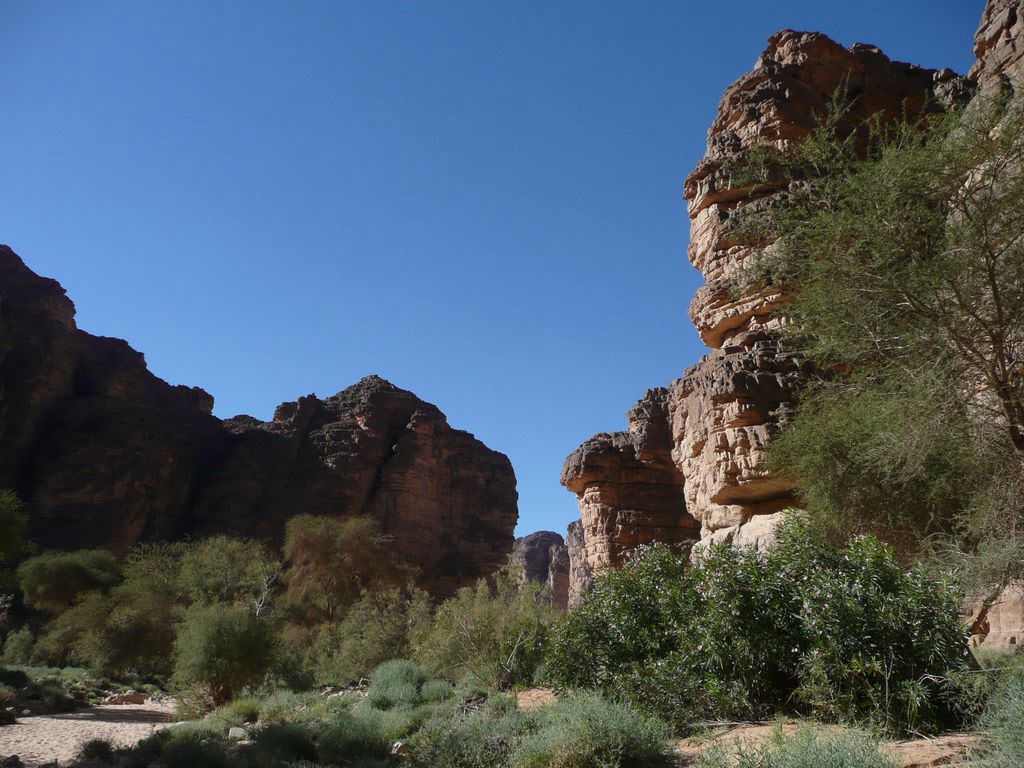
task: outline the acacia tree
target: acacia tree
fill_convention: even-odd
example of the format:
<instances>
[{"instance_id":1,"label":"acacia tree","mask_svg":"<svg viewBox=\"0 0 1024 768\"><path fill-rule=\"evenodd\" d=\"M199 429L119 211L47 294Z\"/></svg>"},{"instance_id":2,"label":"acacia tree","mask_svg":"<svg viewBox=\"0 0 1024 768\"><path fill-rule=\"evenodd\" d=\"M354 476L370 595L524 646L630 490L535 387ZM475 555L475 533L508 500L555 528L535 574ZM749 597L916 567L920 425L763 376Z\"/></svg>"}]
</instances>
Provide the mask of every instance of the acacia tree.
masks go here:
<instances>
[{"instance_id":1,"label":"acacia tree","mask_svg":"<svg viewBox=\"0 0 1024 768\"><path fill-rule=\"evenodd\" d=\"M773 246L747 277L784 287L790 298L780 310L790 321L785 332L787 345L813 362L819 374L806 393L794 423L781 434L774 453L776 467L793 475L809 507L855 524L921 532L959 530L977 546L1013 540L1001 559L1003 568L1020 561L1017 543L1024 450L1024 112L1019 101L977 99L965 110L843 132L843 112L839 108L806 143L784 156L763 152L746 169L756 177L782 166L791 182L768 214L752 214L741 226Z\"/></svg>"},{"instance_id":2,"label":"acacia tree","mask_svg":"<svg viewBox=\"0 0 1024 768\"><path fill-rule=\"evenodd\" d=\"M365 592L397 587L407 582L412 575L410 569L398 561L393 537L384 534L375 518L362 516L345 520L309 515L299 515L288 520L285 532L284 553L288 564L284 575L287 598L291 606L313 623L335 620Z\"/></svg>"}]
</instances>

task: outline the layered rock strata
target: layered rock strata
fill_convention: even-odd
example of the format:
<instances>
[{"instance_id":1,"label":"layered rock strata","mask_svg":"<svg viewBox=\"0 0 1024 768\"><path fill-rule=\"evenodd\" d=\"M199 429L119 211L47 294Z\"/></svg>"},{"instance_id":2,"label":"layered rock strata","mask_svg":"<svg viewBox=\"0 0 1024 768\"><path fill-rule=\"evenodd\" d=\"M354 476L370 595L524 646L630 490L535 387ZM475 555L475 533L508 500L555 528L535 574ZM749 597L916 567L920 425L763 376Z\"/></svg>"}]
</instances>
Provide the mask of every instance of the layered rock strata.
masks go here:
<instances>
[{"instance_id":1,"label":"layered rock strata","mask_svg":"<svg viewBox=\"0 0 1024 768\"><path fill-rule=\"evenodd\" d=\"M1020 0L990 0L985 8L979 28L976 33L974 49L977 59L969 74L985 92L994 93L1010 88L1017 88L1024 77L1024 2Z\"/></svg>"},{"instance_id":2,"label":"layered rock strata","mask_svg":"<svg viewBox=\"0 0 1024 768\"><path fill-rule=\"evenodd\" d=\"M104 546L122 553L138 542L217 532L251 536L279 546L285 520L298 513L338 516L373 515L397 541L402 557L420 568L422 586L443 595L501 567L511 550L518 512L515 476L509 460L463 431L451 428L440 409L374 375L329 398L305 397L278 407L270 423L244 416L222 421L212 415L213 398L201 389L169 385L149 372L142 355L121 340L96 337L76 328L73 305L57 282L37 276L8 247L0 247L0 488L12 487L28 505L33 538L42 549Z\"/></svg>"},{"instance_id":3,"label":"layered rock strata","mask_svg":"<svg viewBox=\"0 0 1024 768\"><path fill-rule=\"evenodd\" d=\"M549 531L539 531L517 539L514 544L509 564L523 582L533 582L545 585L551 590L554 604L563 610L568 607L570 567L569 554L562 535Z\"/></svg>"},{"instance_id":4,"label":"layered rock strata","mask_svg":"<svg viewBox=\"0 0 1024 768\"><path fill-rule=\"evenodd\" d=\"M582 521L576 520L569 524L566 535L566 548L569 564L568 608L572 609L578 605L590 591L593 581L593 574L588 566L585 554L586 544Z\"/></svg>"},{"instance_id":5,"label":"layered rock strata","mask_svg":"<svg viewBox=\"0 0 1024 768\"><path fill-rule=\"evenodd\" d=\"M792 483L767 471L765 449L772 435L787 419L806 374L799 361L782 346L778 332L782 321L776 310L786 297L782 291L760 293L742 289L737 276L771 244L750 240L734 224L745 207L764 212L779 201L786 180L780 177L755 189L738 183L734 171L751 151L763 147L783 151L806 138L822 118L835 94L844 93L852 100L841 130L853 130L870 116L892 119L965 100L972 90L969 82L948 70L930 70L890 60L872 45L845 48L821 34L786 31L774 35L752 70L726 90L709 133L706 154L684 183L691 225L689 259L707 280L691 301L690 316L704 342L713 350L668 387L650 390L630 413L627 432L597 435L568 457L562 474L563 485L578 496L582 522L583 556L591 572L619 565L635 546L656 540L676 544L698 537L704 542L726 541L759 547L769 544L781 509L794 503Z\"/></svg>"}]
</instances>

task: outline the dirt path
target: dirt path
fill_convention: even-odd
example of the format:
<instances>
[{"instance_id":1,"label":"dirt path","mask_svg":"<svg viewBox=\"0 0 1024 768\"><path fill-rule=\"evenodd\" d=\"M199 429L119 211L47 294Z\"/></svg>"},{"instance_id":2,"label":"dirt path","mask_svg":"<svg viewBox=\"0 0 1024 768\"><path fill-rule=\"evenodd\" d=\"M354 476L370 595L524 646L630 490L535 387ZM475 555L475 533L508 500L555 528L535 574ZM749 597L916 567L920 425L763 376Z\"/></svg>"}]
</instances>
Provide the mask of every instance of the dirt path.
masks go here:
<instances>
[{"instance_id":1,"label":"dirt path","mask_svg":"<svg viewBox=\"0 0 1024 768\"><path fill-rule=\"evenodd\" d=\"M101 705L64 714L32 716L18 719L16 724L0 727L0 758L17 754L27 767L56 760L63 764L73 759L83 744L91 739L104 739L116 746L130 746L172 723L174 718L174 705L172 701L158 702L151 701L138 705Z\"/></svg>"}]
</instances>

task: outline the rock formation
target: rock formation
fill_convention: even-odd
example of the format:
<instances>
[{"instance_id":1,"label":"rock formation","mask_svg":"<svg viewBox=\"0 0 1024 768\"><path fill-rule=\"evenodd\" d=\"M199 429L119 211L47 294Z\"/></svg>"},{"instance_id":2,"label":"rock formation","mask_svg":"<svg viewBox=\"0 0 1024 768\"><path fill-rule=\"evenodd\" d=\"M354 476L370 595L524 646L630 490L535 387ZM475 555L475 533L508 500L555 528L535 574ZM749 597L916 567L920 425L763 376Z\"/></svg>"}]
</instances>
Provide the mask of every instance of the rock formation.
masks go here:
<instances>
[{"instance_id":1,"label":"rock formation","mask_svg":"<svg viewBox=\"0 0 1024 768\"><path fill-rule=\"evenodd\" d=\"M582 521L578 520L570 523L567 529L566 540L566 547L569 565L568 608L571 609L578 605L590 589L593 581L593 575L587 563L585 553L585 538Z\"/></svg>"},{"instance_id":2,"label":"rock formation","mask_svg":"<svg viewBox=\"0 0 1024 768\"><path fill-rule=\"evenodd\" d=\"M0 248L0 488L12 487L27 504L34 538L42 548L105 546L122 553L139 541L218 532L250 536L278 545L286 518L299 513L345 516L372 514L397 541L403 556L422 570L422 586L443 595L500 567L508 557L518 514L514 472L507 457L489 449L469 433L450 428L441 410L373 375L329 398L310 396L279 406L271 423L244 416L221 421L212 415L213 398L200 389L169 385L149 372L142 355L121 340L91 336L75 326L73 305L57 282L36 276L9 247Z\"/></svg>"},{"instance_id":3,"label":"rock formation","mask_svg":"<svg viewBox=\"0 0 1024 768\"><path fill-rule=\"evenodd\" d=\"M780 343L778 308L784 294L736 291L738 273L770 244L749 241L733 226L738 212L748 205L764 211L777 202L783 179L755 190L735 183L731 170L755 147L783 150L808 136L840 89L853 98L845 130L876 114L885 120L969 98L971 83L948 70L930 70L888 59L875 47L859 44L847 49L821 34L784 31L774 35L752 70L726 90L708 136L707 153L684 183L691 225L689 259L707 280L692 300L689 315L711 352L666 388L650 390L629 413L629 431L595 436L567 458L562 477L564 486L577 495L581 512L584 560L591 572L619 565L631 549L653 540L679 544L698 537L704 542L726 541L760 547L769 544L781 509L794 503L791 484L784 478L771 476L765 466L765 448L773 433L786 421L806 373Z\"/></svg>"},{"instance_id":4,"label":"rock formation","mask_svg":"<svg viewBox=\"0 0 1024 768\"><path fill-rule=\"evenodd\" d=\"M1024 3L1019 0L990 0L984 10L980 26L976 33L974 49L977 59L968 75L986 92L995 92L1018 84L1024 77Z\"/></svg>"},{"instance_id":5,"label":"rock formation","mask_svg":"<svg viewBox=\"0 0 1024 768\"><path fill-rule=\"evenodd\" d=\"M522 582L530 581L548 586L551 590L555 605L564 610L568 607L569 587L569 554L562 535L549 531L539 531L517 539L514 544L509 563Z\"/></svg>"}]
</instances>

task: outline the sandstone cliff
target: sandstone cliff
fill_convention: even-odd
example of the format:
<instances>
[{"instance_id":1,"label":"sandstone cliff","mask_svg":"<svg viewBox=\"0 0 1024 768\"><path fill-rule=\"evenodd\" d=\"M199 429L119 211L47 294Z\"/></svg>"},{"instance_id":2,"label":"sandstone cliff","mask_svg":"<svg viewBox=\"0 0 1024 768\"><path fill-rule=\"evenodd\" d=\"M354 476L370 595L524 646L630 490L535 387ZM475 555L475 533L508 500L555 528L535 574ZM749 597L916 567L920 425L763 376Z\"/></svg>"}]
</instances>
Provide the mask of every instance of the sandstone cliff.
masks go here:
<instances>
[{"instance_id":1,"label":"sandstone cliff","mask_svg":"<svg viewBox=\"0 0 1024 768\"><path fill-rule=\"evenodd\" d=\"M398 542L402 556L422 570L422 586L443 595L500 567L510 554L518 512L515 476L508 457L491 450L466 432L451 428L438 408L374 375L324 400L311 395L279 406L271 423L244 416L222 421L212 416L213 397L199 389L170 385L148 372L143 356L121 340L93 336L76 328L73 305L57 282L35 275L11 249L0 246L0 487L12 487L28 505L34 539L44 548L105 546L121 553L140 541L218 532L253 536L277 545L287 518L300 513L346 516L371 513Z\"/></svg>"},{"instance_id":2,"label":"sandstone cliff","mask_svg":"<svg viewBox=\"0 0 1024 768\"><path fill-rule=\"evenodd\" d=\"M732 224L744 206L770 207L778 200L779 187L765 186L756 190L736 184L729 170L755 147L782 149L804 139L825 113L830 98L841 89L854 98L846 130L874 115L889 119L967 100L973 84L949 70L930 70L890 60L875 47L859 44L847 49L821 34L784 31L773 36L752 70L726 90L709 133L706 154L684 183L691 225L689 259L707 280L693 298L689 315L711 352L666 388L651 389L629 413L629 431L595 436L566 459L562 483L579 498L583 536L582 555L590 572L619 564L636 545L660 540L677 546L699 537L704 542L725 541L760 547L769 543L781 509L794 503L791 483L766 471L764 450L773 433L787 420L806 374L797 360L783 348L778 337L780 293L736 293L736 275L768 244L746 241ZM1016 24L1016 16L993 14L988 25L999 31ZM1003 32L995 31L983 38L1003 40Z\"/></svg>"},{"instance_id":3,"label":"sandstone cliff","mask_svg":"<svg viewBox=\"0 0 1024 768\"><path fill-rule=\"evenodd\" d=\"M726 90L709 133L706 154L684 184L691 224L689 258L707 280L691 301L690 317L711 352L668 387L649 390L629 414L629 431L595 436L567 458L561 481L579 500L581 521L570 526L570 606L579 601L595 570L619 565L636 545L657 541L680 545L698 536L704 541L763 547L771 541L779 510L794 502L790 483L765 471L765 448L773 433L785 422L805 376L798 361L783 348L778 339L780 294L736 294L734 277L766 244L744 241L731 225L742 206L770 207L779 191L768 187L756 191L735 184L728 169L756 147L784 148L807 137L832 94L842 87L857 100L848 118L854 123L876 114L886 118L967 101L976 87L986 94L1017 88L1024 77L1024 0L989 0L975 38L976 62L967 78L889 60L876 48L861 44L846 49L822 35L784 31L772 37L753 69ZM1016 647L1024 633L1024 600L1018 583L978 610L972 620L975 642L991 647Z\"/></svg>"},{"instance_id":4,"label":"sandstone cliff","mask_svg":"<svg viewBox=\"0 0 1024 768\"><path fill-rule=\"evenodd\" d=\"M514 544L510 560L510 566L518 575L522 582L529 581L545 585L551 589L554 604L564 610L568 607L569 587L569 553L562 536L552 531L539 531L517 539Z\"/></svg>"}]
</instances>

